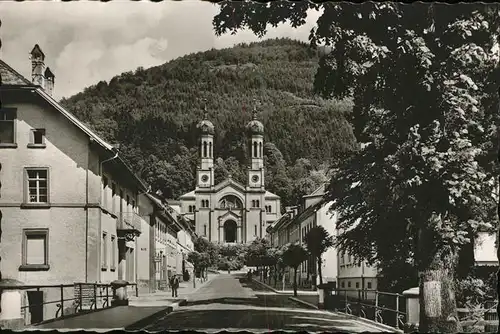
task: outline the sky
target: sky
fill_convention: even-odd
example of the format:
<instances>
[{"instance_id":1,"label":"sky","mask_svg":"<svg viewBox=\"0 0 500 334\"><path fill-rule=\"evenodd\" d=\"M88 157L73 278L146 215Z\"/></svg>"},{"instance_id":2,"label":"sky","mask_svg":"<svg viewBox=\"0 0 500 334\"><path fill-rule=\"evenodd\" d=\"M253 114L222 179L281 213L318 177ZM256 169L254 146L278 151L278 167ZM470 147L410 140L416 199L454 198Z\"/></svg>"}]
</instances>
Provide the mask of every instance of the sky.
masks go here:
<instances>
[{"instance_id":1,"label":"sky","mask_svg":"<svg viewBox=\"0 0 500 334\"><path fill-rule=\"evenodd\" d=\"M218 5L194 0L154 3L148 2L116 1L106 3L96 2L0 2L1 36L2 46L0 53L0 58L27 78L31 80L31 64L29 58L29 53L35 44L39 44L46 56L45 63L55 75L54 97L58 99L71 96L102 80L108 81L113 77L127 71L135 70L139 66L146 68L159 65L184 55L214 48L226 48L242 42L251 42L260 40L250 31L242 31L234 35L226 34L218 38L214 32L212 24L213 17L218 13ZM305 26L295 29L285 23L275 28L269 28L267 35L262 39L284 37L306 41L320 13L311 11Z\"/></svg>"}]
</instances>

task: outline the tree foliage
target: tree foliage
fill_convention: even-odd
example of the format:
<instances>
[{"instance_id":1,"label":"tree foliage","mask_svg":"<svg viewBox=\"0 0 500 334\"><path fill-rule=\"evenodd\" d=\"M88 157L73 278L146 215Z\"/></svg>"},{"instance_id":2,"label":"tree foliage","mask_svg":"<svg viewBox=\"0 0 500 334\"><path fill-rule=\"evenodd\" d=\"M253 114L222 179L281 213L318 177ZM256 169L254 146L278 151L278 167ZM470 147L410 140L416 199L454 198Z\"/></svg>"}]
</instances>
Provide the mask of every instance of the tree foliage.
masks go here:
<instances>
[{"instance_id":1,"label":"tree foliage","mask_svg":"<svg viewBox=\"0 0 500 334\"><path fill-rule=\"evenodd\" d=\"M319 225L311 228L304 238L307 250L316 260L317 262L318 271L320 284L322 284L322 256L329 248L333 247L334 243L334 239L323 226Z\"/></svg>"},{"instance_id":2,"label":"tree foliage","mask_svg":"<svg viewBox=\"0 0 500 334\"><path fill-rule=\"evenodd\" d=\"M107 82L102 81L67 99L62 99L61 103L108 141L120 144L120 151L138 174L152 185L153 191L160 190L166 198L175 198L194 189L199 155L196 125L203 117L205 107L216 128L214 142L215 178L218 183L230 174L235 180L246 183L247 143L244 127L250 119L255 98L259 102L259 119L265 124L266 166L272 171L266 171L266 189L281 196L283 205L293 205L296 197L308 189L303 178L297 183L288 174L288 170L300 156L309 159L315 171L321 171L323 162L327 162L341 152L351 151L354 147L354 137L346 118L352 107L349 100L327 101L314 96L312 81L318 64L318 54L305 43L286 39L277 39L256 43L238 45L232 48L195 53L171 61L160 66L123 73Z\"/></svg>"},{"instance_id":3,"label":"tree foliage","mask_svg":"<svg viewBox=\"0 0 500 334\"><path fill-rule=\"evenodd\" d=\"M284 265L288 266L294 270L293 284L294 296L297 297L297 270L301 263L307 259L308 255L306 250L301 244L297 243L293 243L288 245L284 251L282 255Z\"/></svg>"},{"instance_id":4,"label":"tree foliage","mask_svg":"<svg viewBox=\"0 0 500 334\"><path fill-rule=\"evenodd\" d=\"M309 9L321 8L322 12L310 36L311 44L332 47L320 60L314 83L316 92L327 98L352 98L355 107L348 117L361 148L340 160L329 188L329 199L335 201L332 208L341 214L337 225L342 231L338 239L339 246L362 258L379 263L392 259L395 251L401 259L413 261L420 271L421 292L441 299L441 314L435 317L426 317L427 304L422 306L420 326L424 332L458 330L452 280L455 274L457 255L462 246L471 243L478 231L493 231L497 224L495 214L495 181L498 174L494 164L496 152L498 117L498 47L499 15L498 6L480 3L455 5L416 3L410 5L394 3L293 3L280 1L271 3L221 3L221 13L213 19L217 34L249 27L258 35L265 34L266 26L288 21L293 25L303 25ZM430 291L421 284L428 280L438 280L442 285L441 290Z\"/></svg>"}]
</instances>

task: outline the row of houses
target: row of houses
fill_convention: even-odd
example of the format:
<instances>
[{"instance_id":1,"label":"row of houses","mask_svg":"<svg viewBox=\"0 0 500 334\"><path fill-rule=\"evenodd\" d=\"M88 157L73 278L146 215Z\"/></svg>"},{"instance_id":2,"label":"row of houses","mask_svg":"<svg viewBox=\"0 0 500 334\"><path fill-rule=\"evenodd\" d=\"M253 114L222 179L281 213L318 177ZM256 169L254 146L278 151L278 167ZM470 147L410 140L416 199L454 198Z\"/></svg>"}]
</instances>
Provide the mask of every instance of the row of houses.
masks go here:
<instances>
[{"instance_id":1,"label":"row of houses","mask_svg":"<svg viewBox=\"0 0 500 334\"><path fill-rule=\"evenodd\" d=\"M340 233L336 228L336 223L338 219L338 213L331 213L329 209L332 203L324 199L327 184L323 184L312 193L303 197L302 202L299 206L287 207L286 213L267 228L267 236L272 246L278 247L291 243L300 243L304 245L304 238L311 228L317 226L323 226L330 235L334 236ZM322 271L323 283L329 283L340 289L356 289L377 290L380 273L376 266L371 266L365 261L361 261L351 254L332 247L322 255L323 264ZM476 265L481 266L498 266L498 260L496 256L496 250L497 244L496 235L484 232L480 234L475 243L474 254ZM306 288L314 286L319 283L316 260L311 257L299 266L298 285ZM285 276L285 280L290 282L293 276L291 269Z\"/></svg>"},{"instance_id":2,"label":"row of houses","mask_svg":"<svg viewBox=\"0 0 500 334\"><path fill-rule=\"evenodd\" d=\"M193 223L181 214L179 202L167 201L151 193L149 187L138 177L122 157L118 149L105 141L51 97L56 76L45 65L45 55L37 44L31 52L32 78L28 80L0 59L0 103L0 272L2 281L16 281L26 285L46 285L83 283L109 283L119 278L138 285L141 291L151 292L166 286L165 282L170 275L192 269L185 260L186 254L193 250L193 240L196 236ZM38 303L44 303L51 296L43 292L29 298Z\"/></svg>"}]
</instances>

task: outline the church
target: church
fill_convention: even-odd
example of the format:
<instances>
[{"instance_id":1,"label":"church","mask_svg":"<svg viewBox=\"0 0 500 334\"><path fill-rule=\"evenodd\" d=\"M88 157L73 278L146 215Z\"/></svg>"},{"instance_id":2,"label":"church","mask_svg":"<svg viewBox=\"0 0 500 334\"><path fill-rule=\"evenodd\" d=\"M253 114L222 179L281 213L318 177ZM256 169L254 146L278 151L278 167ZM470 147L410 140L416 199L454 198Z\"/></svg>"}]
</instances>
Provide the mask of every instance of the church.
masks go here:
<instances>
[{"instance_id":1,"label":"church","mask_svg":"<svg viewBox=\"0 0 500 334\"><path fill-rule=\"evenodd\" d=\"M264 180L263 138L264 132L264 125L257 119L255 109L252 120L247 124L249 155L246 184L242 184L229 177L217 185L214 181L214 137L215 129L213 123L208 120L206 115L197 125L200 135L200 163L196 174L196 186L194 190L180 197L181 209L184 216L194 221L196 234L216 243L249 243L259 237L265 237L267 227L281 216L281 206L280 197L266 190Z\"/></svg>"}]
</instances>

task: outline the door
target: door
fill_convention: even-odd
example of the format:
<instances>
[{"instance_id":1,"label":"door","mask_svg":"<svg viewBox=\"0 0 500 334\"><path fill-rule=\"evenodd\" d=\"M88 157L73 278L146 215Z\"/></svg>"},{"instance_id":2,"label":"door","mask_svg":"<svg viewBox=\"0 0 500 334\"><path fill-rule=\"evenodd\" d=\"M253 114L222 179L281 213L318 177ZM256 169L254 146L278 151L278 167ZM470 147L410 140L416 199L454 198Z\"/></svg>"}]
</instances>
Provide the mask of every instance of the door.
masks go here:
<instances>
[{"instance_id":1,"label":"door","mask_svg":"<svg viewBox=\"0 0 500 334\"><path fill-rule=\"evenodd\" d=\"M43 295L43 291L27 291L29 307L30 316L31 320L30 322L31 324L38 323L43 321L43 314L44 306L43 304L44 300Z\"/></svg>"}]
</instances>

